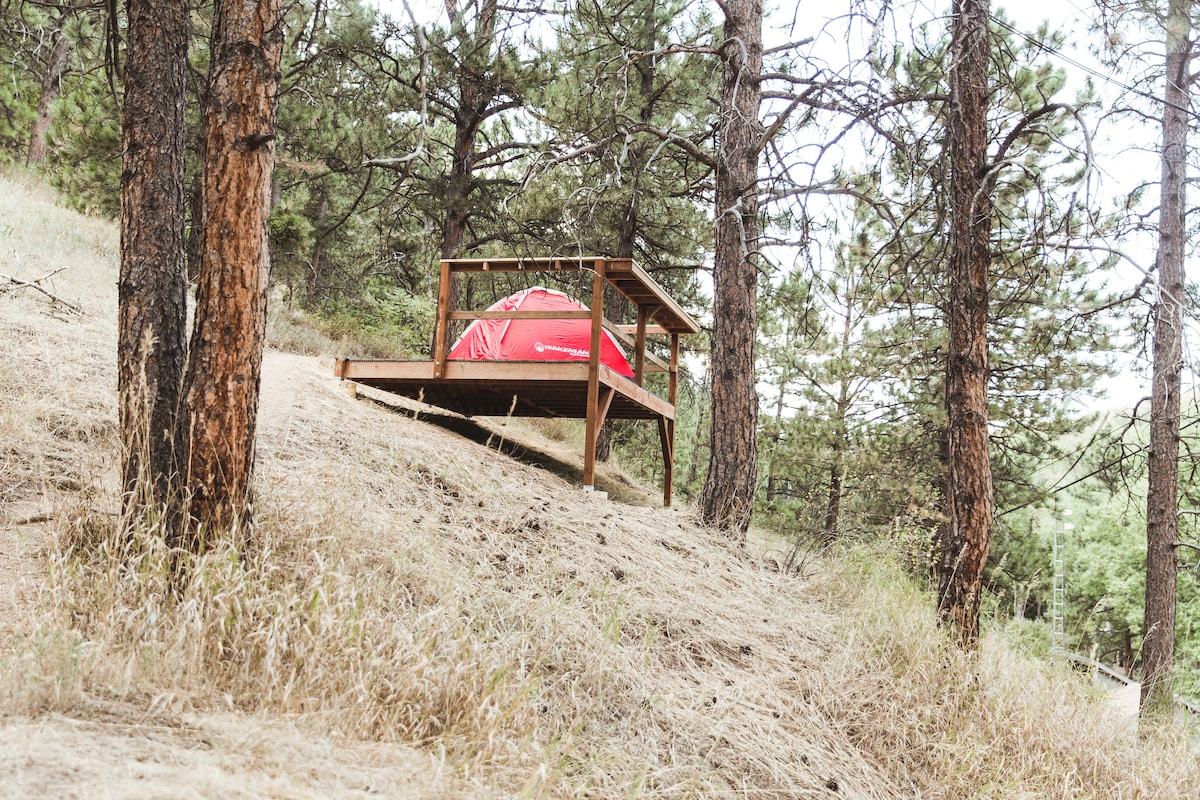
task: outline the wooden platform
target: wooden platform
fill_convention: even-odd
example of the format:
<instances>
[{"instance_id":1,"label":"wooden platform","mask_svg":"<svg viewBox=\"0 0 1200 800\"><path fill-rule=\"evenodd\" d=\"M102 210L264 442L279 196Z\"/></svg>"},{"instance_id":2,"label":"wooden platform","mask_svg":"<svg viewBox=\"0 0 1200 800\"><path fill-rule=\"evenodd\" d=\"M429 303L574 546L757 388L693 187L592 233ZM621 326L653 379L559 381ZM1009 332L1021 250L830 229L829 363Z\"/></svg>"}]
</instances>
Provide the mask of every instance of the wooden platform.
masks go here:
<instances>
[{"instance_id":1,"label":"wooden platform","mask_svg":"<svg viewBox=\"0 0 1200 800\"><path fill-rule=\"evenodd\" d=\"M515 361L505 362L447 361L443 377L434 379L432 361L358 360L338 360L336 372L338 377L471 416L549 417L587 419L588 362L543 362ZM602 389L614 392L605 417L611 419L674 419L675 409L670 403L601 363L598 377Z\"/></svg>"},{"instance_id":2,"label":"wooden platform","mask_svg":"<svg viewBox=\"0 0 1200 800\"><path fill-rule=\"evenodd\" d=\"M586 419L583 488L593 489L596 439L605 419L656 420L664 459L664 506L671 505L675 411L680 335L699 332L699 326L631 259L470 259L442 261L433 360L415 361L340 358L335 365L335 376L470 416L560 417ZM589 361L448 361L449 322L455 320L573 317L577 314L592 320ZM594 272L591 310L586 312L521 312L457 311L449 309L453 276L458 272L554 272L575 270ZM634 379L626 378L598 360L601 329L606 329L633 349ZM605 283L625 295L637 309L636 325L617 326L603 317L603 290ZM644 374L655 371L668 373L668 398L659 397L643 386ZM668 336L670 356L665 362L647 349L648 335Z\"/></svg>"}]
</instances>

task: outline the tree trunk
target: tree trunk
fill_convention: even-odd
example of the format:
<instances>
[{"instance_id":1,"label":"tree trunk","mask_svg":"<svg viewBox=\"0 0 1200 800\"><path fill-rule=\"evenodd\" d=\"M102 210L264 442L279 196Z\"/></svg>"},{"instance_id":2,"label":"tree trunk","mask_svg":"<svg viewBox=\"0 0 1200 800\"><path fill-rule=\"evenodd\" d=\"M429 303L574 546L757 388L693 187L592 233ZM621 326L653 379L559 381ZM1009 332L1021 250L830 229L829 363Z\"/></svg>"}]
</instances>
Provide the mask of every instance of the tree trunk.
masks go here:
<instances>
[{"instance_id":1,"label":"tree trunk","mask_svg":"<svg viewBox=\"0 0 1200 800\"><path fill-rule=\"evenodd\" d=\"M497 0L483 0L479 8L474 31L468 35L465 29L465 10L459 11L456 4L450 4L452 26L462 31L457 36L462 60L469 62L458 76L458 104L454 110L455 136L451 166L444 200L447 211L443 226L441 253L443 259L458 257L470 215L470 196L474 188L475 147L479 132L495 95L492 53L494 47Z\"/></svg>"},{"instance_id":2,"label":"tree trunk","mask_svg":"<svg viewBox=\"0 0 1200 800\"><path fill-rule=\"evenodd\" d=\"M187 481L192 494L191 513L197 525L185 545L194 550L203 548L205 539L240 522L250 526L254 448L265 325L269 263L267 240L282 40L280 0L252 3L217 0L214 10L210 75L205 126L204 219L195 329L193 333L186 386L190 414Z\"/></svg>"},{"instance_id":3,"label":"tree trunk","mask_svg":"<svg viewBox=\"0 0 1200 800\"><path fill-rule=\"evenodd\" d=\"M1154 313L1153 367L1147 500L1147 544L1141 708L1143 720L1171 714L1176 612L1178 477L1181 372L1183 365L1183 323L1187 117L1189 101L1188 72L1190 3L1186 0L1171 0L1166 29L1166 84L1163 107L1158 268L1158 295Z\"/></svg>"},{"instance_id":4,"label":"tree trunk","mask_svg":"<svg viewBox=\"0 0 1200 800\"><path fill-rule=\"evenodd\" d=\"M840 512L842 499L844 471L843 460L843 452L845 448L845 438L843 433L840 429L833 440L826 508L824 523L824 540L831 542L837 537L840 523Z\"/></svg>"},{"instance_id":5,"label":"tree trunk","mask_svg":"<svg viewBox=\"0 0 1200 800\"><path fill-rule=\"evenodd\" d=\"M987 147L988 62L989 48L989 0L955 0L951 24L949 150L951 161L951 219L949 268L949 295L946 301L949 335L947 375L948 443L948 519L939 549L939 616L950 624L961 646L972 647L977 643L983 572L989 550L994 504L988 445L987 381L988 377L987 327L993 180L988 174Z\"/></svg>"},{"instance_id":6,"label":"tree trunk","mask_svg":"<svg viewBox=\"0 0 1200 800\"><path fill-rule=\"evenodd\" d=\"M851 394L852 388L850 379L842 377L839 384L834 420L834 434L831 450L831 460L824 529L825 539L830 542L838 536L845 470L845 452L849 449L848 418L851 406ZM847 359L852 357L851 341L855 323L854 316L854 297L856 291L847 291L845 309L842 315L842 329L838 352L839 358Z\"/></svg>"},{"instance_id":7,"label":"tree trunk","mask_svg":"<svg viewBox=\"0 0 1200 800\"><path fill-rule=\"evenodd\" d=\"M759 81L762 65L762 0L729 0L724 5L726 18L724 23L715 200L714 295L711 366L712 380L711 448L709 470L702 496L702 518L706 523L736 533L742 541L751 518L756 477L758 399L755 384L755 341L757 326L758 204L757 187L759 142L763 132L759 118L761 93Z\"/></svg>"},{"instance_id":8,"label":"tree trunk","mask_svg":"<svg viewBox=\"0 0 1200 800\"><path fill-rule=\"evenodd\" d=\"M321 271L323 267L323 257L327 232L321 228L321 223L329 212L329 198L328 193L318 187L319 199L313 220L315 232L310 258L309 271L305 286L306 299L311 302L317 300L321 285Z\"/></svg>"},{"instance_id":9,"label":"tree trunk","mask_svg":"<svg viewBox=\"0 0 1200 800\"><path fill-rule=\"evenodd\" d=\"M128 0L128 54L124 80L121 182L118 373L119 423L123 448L121 455L123 510L175 508L176 497L178 414L186 348L186 291L184 255L184 119L188 18L188 3Z\"/></svg>"},{"instance_id":10,"label":"tree trunk","mask_svg":"<svg viewBox=\"0 0 1200 800\"><path fill-rule=\"evenodd\" d=\"M26 158L26 164L43 164L48 156L47 135L53 119L53 105L61 95L61 82L68 69L69 58L73 45L65 30L67 23L76 13L78 9L73 6L65 6L60 11L55 29L51 35L51 47L45 70L42 77L36 115L31 132Z\"/></svg>"},{"instance_id":11,"label":"tree trunk","mask_svg":"<svg viewBox=\"0 0 1200 800\"><path fill-rule=\"evenodd\" d=\"M474 174L478 133L487 116L488 108L494 98L494 90L490 83L490 62L495 35L496 0L483 0L473 33L467 33L465 11L449 1L446 6L452 27L455 31L461 59L470 63L459 71L457 105L453 110L455 133L450 167L442 200L446 215L443 221L440 252L442 260L460 257L468 223L471 217L470 196L475 187ZM452 281L446 312L457 311L461 305L461 281ZM436 331L429 341L432 354Z\"/></svg>"},{"instance_id":12,"label":"tree trunk","mask_svg":"<svg viewBox=\"0 0 1200 800\"><path fill-rule=\"evenodd\" d=\"M646 168L647 146L642 140L637 140L631 147L628 160L633 180L623 189L628 193L625 210L618 226L615 254L619 258L635 258L637 238L640 230L640 218L638 201L642 171ZM655 55L645 55L634 63L638 74L639 98L641 102L639 117L643 123L649 124L653 118L656 102L654 87L658 61ZM643 19L641 50L648 54L654 52L657 33L655 7L652 2L646 9ZM606 462L610 459L615 420L606 419L599 431L596 448L596 461ZM615 293L612 302L605 305L610 311L609 318L619 323L626 309L626 298L619 293Z\"/></svg>"}]
</instances>

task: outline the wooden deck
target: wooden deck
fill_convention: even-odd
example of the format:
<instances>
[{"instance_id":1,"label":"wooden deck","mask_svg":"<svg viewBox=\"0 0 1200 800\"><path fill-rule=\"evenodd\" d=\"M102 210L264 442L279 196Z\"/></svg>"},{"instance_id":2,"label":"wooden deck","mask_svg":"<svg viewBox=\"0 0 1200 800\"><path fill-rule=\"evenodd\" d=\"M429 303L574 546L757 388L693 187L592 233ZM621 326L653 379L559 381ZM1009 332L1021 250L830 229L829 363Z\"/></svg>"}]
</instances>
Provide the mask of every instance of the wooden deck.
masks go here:
<instances>
[{"instance_id":1,"label":"wooden deck","mask_svg":"<svg viewBox=\"0 0 1200 800\"><path fill-rule=\"evenodd\" d=\"M596 439L605 419L657 420L664 461L664 506L671 506L675 415L680 335L699 332L699 326L632 259L575 258L442 260L432 360L412 361L339 358L335 365L335 376L470 416L509 416L577 418L586 420L583 486L589 491L594 483ZM591 320L590 360L586 361L459 361L447 359L451 320L575 317ZM594 277L590 312L522 312L456 311L449 309L453 278L457 272L502 272L591 271ZM633 379L626 378L599 361L601 329L607 329L633 350ZM627 297L637 310L636 325L616 325L603 317L604 285L608 285ZM668 373L668 398L659 397L642 386L646 372ZM664 361L649 351L646 337L654 335L669 337L669 359Z\"/></svg>"},{"instance_id":2,"label":"wooden deck","mask_svg":"<svg viewBox=\"0 0 1200 800\"><path fill-rule=\"evenodd\" d=\"M435 378L433 361L361 360L340 359L335 370L337 377L471 416L549 417L587 419L588 362L511 362L448 361L442 378ZM673 405L601 363L598 377L602 389L613 393L606 415L610 419L674 419L675 411Z\"/></svg>"}]
</instances>

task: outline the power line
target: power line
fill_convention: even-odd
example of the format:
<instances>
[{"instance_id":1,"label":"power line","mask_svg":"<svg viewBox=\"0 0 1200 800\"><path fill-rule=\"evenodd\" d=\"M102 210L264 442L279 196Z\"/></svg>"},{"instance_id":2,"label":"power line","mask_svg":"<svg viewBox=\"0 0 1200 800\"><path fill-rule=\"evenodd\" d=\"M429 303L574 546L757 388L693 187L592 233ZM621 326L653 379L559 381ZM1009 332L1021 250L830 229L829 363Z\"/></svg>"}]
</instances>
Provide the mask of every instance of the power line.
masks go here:
<instances>
[{"instance_id":1,"label":"power line","mask_svg":"<svg viewBox=\"0 0 1200 800\"><path fill-rule=\"evenodd\" d=\"M1018 29L1006 21L992 14L990 18L993 23L1011 33L1015 34L1044 52L1078 69L1095 78L1127 92L1159 104L1180 110L1196 121L1200 121L1200 114L1187 107L1168 102L1163 98L1137 88L1121 81L1111 75L1103 73L1067 55L1061 51L1045 43Z\"/></svg>"}]
</instances>

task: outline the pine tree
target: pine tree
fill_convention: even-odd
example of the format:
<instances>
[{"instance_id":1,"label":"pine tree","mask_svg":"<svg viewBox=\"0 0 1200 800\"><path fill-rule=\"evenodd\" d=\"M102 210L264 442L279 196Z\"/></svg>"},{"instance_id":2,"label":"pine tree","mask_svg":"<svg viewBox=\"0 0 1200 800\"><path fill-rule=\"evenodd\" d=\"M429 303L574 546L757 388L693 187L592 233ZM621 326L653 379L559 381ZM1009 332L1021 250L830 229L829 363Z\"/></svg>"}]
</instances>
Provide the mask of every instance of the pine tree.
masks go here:
<instances>
[{"instance_id":1,"label":"pine tree","mask_svg":"<svg viewBox=\"0 0 1200 800\"><path fill-rule=\"evenodd\" d=\"M762 60L762 0L731 0L724 5L725 19L721 51L722 71L718 117L714 219L714 297L711 366L712 382L712 440L708 476L701 499L702 520L743 539L752 514L757 472L758 400L754 379L759 257L759 219L758 174L763 132L760 116Z\"/></svg>"},{"instance_id":2,"label":"pine tree","mask_svg":"<svg viewBox=\"0 0 1200 800\"><path fill-rule=\"evenodd\" d=\"M1173 711L1172 679L1174 671L1175 648L1178 517L1179 441L1184 340L1185 240L1188 122L1192 51L1191 37L1193 5L1185 0L1170 0L1164 25L1166 57L1162 117L1162 141L1157 266L1158 274L1154 321L1153 364L1148 471L1146 536L1147 541L1145 609L1141 701L1143 718L1169 717Z\"/></svg>"},{"instance_id":3,"label":"pine tree","mask_svg":"<svg viewBox=\"0 0 1200 800\"><path fill-rule=\"evenodd\" d=\"M993 29L986 9L964 2L953 19L958 37L950 46L971 50L957 58L982 59L964 97L946 107L929 82L943 80L939 47L922 48L935 57L903 65L917 96L928 96L935 114L963 114L971 103L985 102L975 117L952 119L948 129L956 133L945 146L937 141L938 116L930 117L930 130L906 141L889 162L889 173L907 183L916 203L890 245L905 268L897 271L897 300L907 307L904 319L914 340L927 337L931 347L916 354L915 364L925 363L926 376L906 380L909 398L929 421L927 446L944 468L933 480L947 506L939 543L940 607L964 644L971 645L977 636L978 589L985 563L995 497L1032 499L1028 459L1053 451L1058 435L1081 424L1067 414L1071 399L1105 371L1105 298L1087 283L1090 262L1078 255L1077 236L1101 223L1077 205L1074 189L1085 176L1086 151L1067 145L1079 106L1055 101L1062 77L1045 66L1028 67L1017 58L1037 53ZM981 163L955 166L953 154L964 150ZM967 81L953 54L946 74ZM936 363L944 369L945 382L927 372ZM952 230L943 251L940 227ZM941 170L946 146L951 167ZM929 327L945 334L928 336Z\"/></svg>"},{"instance_id":4,"label":"pine tree","mask_svg":"<svg viewBox=\"0 0 1200 800\"><path fill-rule=\"evenodd\" d=\"M185 477L194 524L185 543L192 550L202 547L207 535L251 522L252 477L269 270L268 225L283 33L279 0L248 5L218 0L214 12L210 71L204 125L204 227L196 312L185 381L185 403L188 410Z\"/></svg>"},{"instance_id":5,"label":"pine tree","mask_svg":"<svg viewBox=\"0 0 1200 800\"><path fill-rule=\"evenodd\" d=\"M43 58L36 114L30 134L25 163L43 164L47 157L47 137L53 117L54 107L61 93L63 79L70 68L70 59L74 45L68 26L85 7L82 3L70 3L47 9L50 16L49 47Z\"/></svg>"},{"instance_id":6,"label":"pine tree","mask_svg":"<svg viewBox=\"0 0 1200 800\"><path fill-rule=\"evenodd\" d=\"M118 403L122 443L122 478L125 510L177 508L180 498L178 485L181 385L186 357L184 243L185 74L188 36L188 7L186 2L153 3L133 0L128 4L129 24L122 131L121 208L121 261L119 287Z\"/></svg>"}]
</instances>

